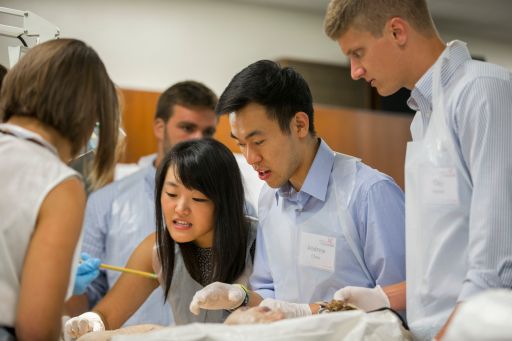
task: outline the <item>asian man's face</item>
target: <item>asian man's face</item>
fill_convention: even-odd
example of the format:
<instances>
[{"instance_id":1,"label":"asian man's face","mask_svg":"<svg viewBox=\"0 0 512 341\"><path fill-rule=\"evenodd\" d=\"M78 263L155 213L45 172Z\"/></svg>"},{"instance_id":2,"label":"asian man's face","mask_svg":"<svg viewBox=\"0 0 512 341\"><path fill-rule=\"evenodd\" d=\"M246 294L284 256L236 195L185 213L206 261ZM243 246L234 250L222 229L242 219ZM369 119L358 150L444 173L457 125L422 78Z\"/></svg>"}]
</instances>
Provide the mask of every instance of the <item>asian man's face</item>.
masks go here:
<instances>
[{"instance_id":1,"label":"asian man's face","mask_svg":"<svg viewBox=\"0 0 512 341\"><path fill-rule=\"evenodd\" d=\"M278 122L269 118L265 107L256 103L250 103L243 108L230 115L231 136L237 141L241 151L249 164L257 171L260 179L265 181L270 187L275 188L281 187L293 177L297 172L301 164L303 157L299 142L299 138L293 130L288 134L283 132L280 128Z\"/></svg>"}]
</instances>

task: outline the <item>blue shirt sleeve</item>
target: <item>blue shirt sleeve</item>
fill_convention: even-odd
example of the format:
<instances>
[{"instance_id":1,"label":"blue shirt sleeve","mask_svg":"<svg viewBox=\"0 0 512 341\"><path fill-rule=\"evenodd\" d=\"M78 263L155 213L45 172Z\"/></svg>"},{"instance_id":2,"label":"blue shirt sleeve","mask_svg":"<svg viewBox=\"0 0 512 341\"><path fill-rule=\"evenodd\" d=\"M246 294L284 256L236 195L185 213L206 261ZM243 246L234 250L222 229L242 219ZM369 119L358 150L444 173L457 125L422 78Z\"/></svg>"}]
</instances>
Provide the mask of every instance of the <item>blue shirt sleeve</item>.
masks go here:
<instances>
[{"instance_id":1,"label":"blue shirt sleeve","mask_svg":"<svg viewBox=\"0 0 512 341\"><path fill-rule=\"evenodd\" d=\"M357 220L355 223L361 239L365 264L377 285L385 286L405 281L405 218L404 195L402 191L394 181L387 177L368 186L368 191L361 191L359 202L355 207Z\"/></svg>"},{"instance_id":2,"label":"blue shirt sleeve","mask_svg":"<svg viewBox=\"0 0 512 341\"><path fill-rule=\"evenodd\" d=\"M88 300L89 309L92 309L106 294L109 288L107 279L105 271L100 271L99 276L87 287L85 292Z\"/></svg>"},{"instance_id":3,"label":"blue shirt sleeve","mask_svg":"<svg viewBox=\"0 0 512 341\"><path fill-rule=\"evenodd\" d=\"M256 241L256 246L253 269L253 272L250 278L249 282L252 290L259 294L263 299L268 298L275 298L273 278L272 277L268 263L263 237L261 226L258 226Z\"/></svg>"},{"instance_id":4,"label":"blue shirt sleeve","mask_svg":"<svg viewBox=\"0 0 512 341\"><path fill-rule=\"evenodd\" d=\"M84 235L82 245L82 251L86 252L92 256L101 260L105 259L105 248L107 229L108 224L109 226L108 213L112 203L107 199L111 196L106 192L109 188L105 187L89 196L86 207L84 221ZM107 293L109 287L107 278L104 271L100 271L100 275L87 287L86 292L90 309Z\"/></svg>"}]
</instances>

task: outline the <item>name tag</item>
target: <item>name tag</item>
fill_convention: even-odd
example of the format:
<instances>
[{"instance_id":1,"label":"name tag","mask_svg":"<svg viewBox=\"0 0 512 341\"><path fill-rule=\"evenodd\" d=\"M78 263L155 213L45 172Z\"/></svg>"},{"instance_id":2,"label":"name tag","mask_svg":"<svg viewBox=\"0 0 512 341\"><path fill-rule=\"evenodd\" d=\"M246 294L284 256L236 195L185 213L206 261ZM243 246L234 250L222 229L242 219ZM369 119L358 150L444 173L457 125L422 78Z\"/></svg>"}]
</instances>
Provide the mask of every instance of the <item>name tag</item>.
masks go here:
<instances>
[{"instance_id":1,"label":"name tag","mask_svg":"<svg viewBox=\"0 0 512 341\"><path fill-rule=\"evenodd\" d=\"M320 235L310 233L302 232L300 236L299 261L299 264L303 266L308 266L332 272L334 272L335 262L336 238Z\"/></svg>"},{"instance_id":2,"label":"name tag","mask_svg":"<svg viewBox=\"0 0 512 341\"><path fill-rule=\"evenodd\" d=\"M422 178L422 193L424 202L428 204L444 204L455 205L459 203L457 175L456 169L452 167L430 167L425 169Z\"/></svg>"}]
</instances>

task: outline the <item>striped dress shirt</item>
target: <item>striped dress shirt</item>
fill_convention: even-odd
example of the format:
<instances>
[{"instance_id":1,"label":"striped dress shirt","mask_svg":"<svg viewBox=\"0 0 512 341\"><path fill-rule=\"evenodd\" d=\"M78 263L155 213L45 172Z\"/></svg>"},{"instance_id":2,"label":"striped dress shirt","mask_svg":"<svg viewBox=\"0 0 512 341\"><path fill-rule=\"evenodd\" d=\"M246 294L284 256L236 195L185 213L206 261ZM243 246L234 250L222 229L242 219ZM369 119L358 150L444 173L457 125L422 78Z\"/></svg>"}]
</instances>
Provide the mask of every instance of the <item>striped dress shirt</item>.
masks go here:
<instances>
[{"instance_id":1,"label":"striped dress shirt","mask_svg":"<svg viewBox=\"0 0 512 341\"><path fill-rule=\"evenodd\" d=\"M441 80L444 92L447 125L456 147L457 157L472 185L470 214L468 223L467 260L467 272L457 301L463 301L487 288L512 288L512 75L509 70L493 64L472 60L464 42L454 41L448 44L446 53L447 59L441 69ZM427 128L432 111L432 86L433 66L418 81L407 103L411 108L418 111L416 119L421 119L423 127L423 132L413 132L413 139L421 139Z\"/></svg>"}]
</instances>

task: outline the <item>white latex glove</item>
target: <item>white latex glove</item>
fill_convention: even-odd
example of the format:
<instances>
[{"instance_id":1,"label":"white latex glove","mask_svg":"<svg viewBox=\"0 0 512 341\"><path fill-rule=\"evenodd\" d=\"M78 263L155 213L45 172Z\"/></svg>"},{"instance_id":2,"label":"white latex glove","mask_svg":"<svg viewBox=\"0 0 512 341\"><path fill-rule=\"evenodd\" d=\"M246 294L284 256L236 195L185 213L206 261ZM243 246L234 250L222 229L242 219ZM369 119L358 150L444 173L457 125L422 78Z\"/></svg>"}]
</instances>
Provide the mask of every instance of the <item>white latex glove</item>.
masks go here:
<instances>
[{"instance_id":1,"label":"white latex glove","mask_svg":"<svg viewBox=\"0 0 512 341\"><path fill-rule=\"evenodd\" d=\"M61 334L59 340L60 341L72 341L72 339L65 331L65 324L70 318L70 316L65 315L61 317Z\"/></svg>"},{"instance_id":2,"label":"white latex glove","mask_svg":"<svg viewBox=\"0 0 512 341\"><path fill-rule=\"evenodd\" d=\"M65 333L74 338L77 338L87 333L97 331L104 331L105 327L103 322L98 314L93 312L87 312L76 317L69 319L65 324Z\"/></svg>"},{"instance_id":3,"label":"white latex glove","mask_svg":"<svg viewBox=\"0 0 512 341\"><path fill-rule=\"evenodd\" d=\"M280 311L284 314L285 318L292 318L312 315L311 309L308 304L304 304L292 303L278 300L270 298L266 298L258 306L268 307L272 310L276 310Z\"/></svg>"},{"instance_id":4,"label":"white latex glove","mask_svg":"<svg viewBox=\"0 0 512 341\"><path fill-rule=\"evenodd\" d=\"M240 286L218 282L214 282L196 292L190 304L189 310L196 315L200 314L200 309L214 310L227 309L234 309L239 307L244 301L246 293Z\"/></svg>"},{"instance_id":5,"label":"white latex glove","mask_svg":"<svg viewBox=\"0 0 512 341\"><path fill-rule=\"evenodd\" d=\"M389 300L387 296L379 285L374 288L369 288L349 286L343 288L335 292L334 297L335 300L340 300L345 302L350 303L367 312L370 311L385 307L389 308L390 304Z\"/></svg>"}]
</instances>

